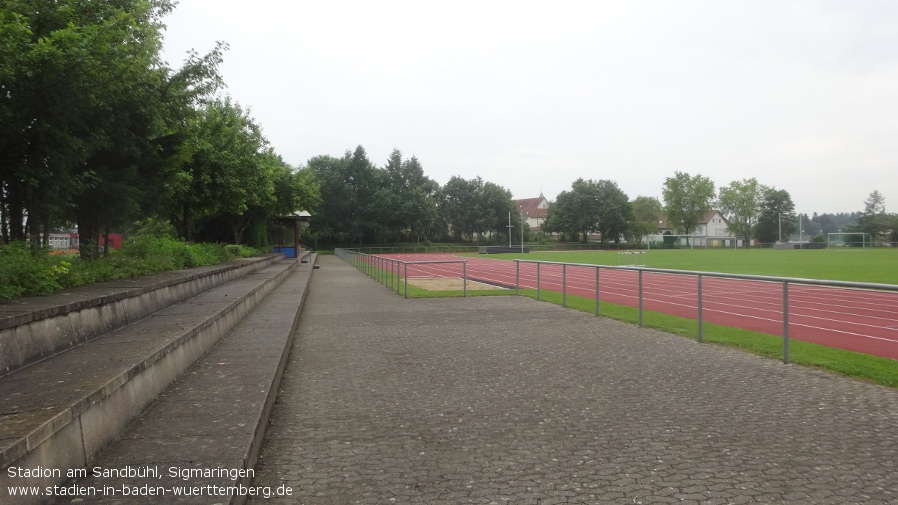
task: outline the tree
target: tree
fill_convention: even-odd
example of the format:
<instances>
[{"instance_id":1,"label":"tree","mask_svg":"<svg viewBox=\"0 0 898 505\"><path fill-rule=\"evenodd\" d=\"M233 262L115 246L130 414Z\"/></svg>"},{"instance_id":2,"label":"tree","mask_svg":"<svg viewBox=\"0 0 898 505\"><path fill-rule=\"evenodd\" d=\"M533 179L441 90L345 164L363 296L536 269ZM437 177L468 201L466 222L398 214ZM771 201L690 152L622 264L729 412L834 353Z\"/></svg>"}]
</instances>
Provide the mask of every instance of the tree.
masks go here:
<instances>
[{"instance_id":1,"label":"tree","mask_svg":"<svg viewBox=\"0 0 898 505\"><path fill-rule=\"evenodd\" d=\"M384 226L386 233L385 239L396 240L415 237L419 240L432 228L437 218L437 210L439 185L424 175L423 168L415 156L403 161L401 151L395 148L383 170L386 176L385 184L379 188L375 198L379 223Z\"/></svg>"},{"instance_id":2,"label":"tree","mask_svg":"<svg viewBox=\"0 0 898 505\"><path fill-rule=\"evenodd\" d=\"M781 242L784 237L788 237L792 232L797 230L796 217L792 200L788 191L771 188L765 191L761 212L756 229L756 238L762 243L768 243Z\"/></svg>"},{"instance_id":3,"label":"tree","mask_svg":"<svg viewBox=\"0 0 898 505\"><path fill-rule=\"evenodd\" d=\"M321 203L317 213L312 221L310 231L315 241L345 241L344 230L348 229L350 216L355 198L348 185L344 183L347 159L324 155L311 158L307 164L307 170L311 171L320 188Z\"/></svg>"},{"instance_id":4,"label":"tree","mask_svg":"<svg viewBox=\"0 0 898 505\"><path fill-rule=\"evenodd\" d=\"M308 168L312 170L320 187L321 204L318 209L311 231L316 240L361 243L374 240L382 227L377 220L384 212L377 207L383 201L377 198L378 191L384 182L385 176L371 164L363 147L359 144L354 151L347 151L341 159L328 156L318 156L308 161Z\"/></svg>"},{"instance_id":5,"label":"tree","mask_svg":"<svg viewBox=\"0 0 898 505\"><path fill-rule=\"evenodd\" d=\"M40 226L45 233L54 222L77 220L84 257L94 255L97 231L124 222L150 200L146 195L158 195L162 181L156 175L166 147L179 145L168 138L182 127L170 110L181 110L185 100L213 90L219 83L216 66L220 59L222 45L204 58L193 58L180 72L172 73L159 58L163 30L162 17L172 11L173 3L168 0L122 0L114 2L89 2L38 0L8 0L0 12L0 135L0 207L4 240L16 240L25 237L24 217L30 237L37 238Z\"/></svg>"},{"instance_id":6,"label":"tree","mask_svg":"<svg viewBox=\"0 0 898 505\"><path fill-rule=\"evenodd\" d=\"M87 167L86 163L93 154L121 140L122 122L128 122L127 113L116 110L124 103L141 106L144 91L155 79L162 30L161 17L171 10L172 4L165 0L125 0L118 2L55 2L47 0L20 1L10 0L3 15L4 35L3 51L12 49L18 52L4 76L4 117L0 158L9 163L1 176L9 198L10 224L15 223L11 239L22 238L18 224L26 214L29 235L36 239L41 223L46 228L51 221L62 217L73 208L72 198L86 189L103 183L103 177ZM90 246L91 234L82 240Z\"/></svg>"},{"instance_id":7,"label":"tree","mask_svg":"<svg viewBox=\"0 0 898 505\"><path fill-rule=\"evenodd\" d=\"M719 209L729 224L729 229L734 235L742 237L747 245L750 241L760 216L767 188L759 183L754 177L740 181L732 181L729 186L720 188L718 199Z\"/></svg>"},{"instance_id":8,"label":"tree","mask_svg":"<svg viewBox=\"0 0 898 505\"><path fill-rule=\"evenodd\" d=\"M885 198L878 190L874 190L864 203L864 210L857 222L857 226L859 230L870 234L874 242L884 237L888 232L890 228L890 218L885 211Z\"/></svg>"},{"instance_id":9,"label":"tree","mask_svg":"<svg viewBox=\"0 0 898 505\"><path fill-rule=\"evenodd\" d=\"M478 222L479 233L489 233L491 237L499 237L503 236L510 242L510 234L512 229L508 228L510 215L516 214L511 192L503 187L491 182L485 182L479 194L477 205L479 217Z\"/></svg>"},{"instance_id":10,"label":"tree","mask_svg":"<svg viewBox=\"0 0 898 505\"><path fill-rule=\"evenodd\" d=\"M247 212L251 206L271 207L274 191L271 172L280 161L268 148L260 128L240 105L226 97L211 102L188 124L190 153L170 184L167 195L170 218L182 238L190 241L198 223L214 219L227 221L232 230L235 242L239 243L251 217Z\"/></svg>"},{"instance_id":11,"label":"tree","mask_svg":"<svg viewBox=\"0 0 898 505\"><path fill-rule=\"evenodd\" d=\"M547 215L541 226L542 231L546 233L558 233L560 240L564 241L579 237L579 228L572 218L574 214L571 210L573 203L573 199L570 191L563 191L557 195L555 201L549 203L547 210Z\"/></svg>"},{"instance_id":12,"label":"tree","mask_svg":"<svg viewBox=\"0 0 898 505\"><path fill-rule=\"evenodd\" d=\"M643 237L659 232L659 222L663 212L663 208L660 201L656 198L643 196L638 196L634 201L630 203L633 218L630 224L629 228L633 239L637 244L641 243Z\"/></svg>"},{"instance_id":13,"label":"tree","mask_svg":"<svg viewBox=\"0 0 898 505\"><path fill-rule=\"evenodd\" d=\"M491 182L485 182L478 176L470 181L458 176L454 176L443 187L441 193L442 198L439 205L439 213L448 225L450 232L455 240L472 240L476 238L483 239L483 235L489 233L491 237L507 236L508 213L514 211L514 205L510 191Z\"/></svg>"},{"instance_id":14,"label":"tree","mask_svg":"<svg viewBox=\"0 0 898 505\"><path fill-rule=\"evenodd\" d=\"M580 178L573 182L570 192L564 191L558 195L554 204L550 205L543 228L546 232L558 232L572 237L580 236L584 244L591 233L599 233L603 244L607 239L616 242L627 233L631 215L631 211L628 198L619 188L615 182L608 180L585 180Z\"/></svg>"},{"instance_id":15,"label":"tree","mask_svg":"<svg viewBox=\"0 0 898 505\"><path fill-rule=\"evenodd\" d=\"M601 180L596 183L598 190L598 225L597 230L600 234L600 240L602 244L609 240L619 244L621 238L626 236L629 230L629 225L632 218L632 211L628 197L618 186L614 181L606 180Z\"/></svg>"},{"instance_id":16,"label":"tree","mask_svg":"<svg viewBox=\"0 0 898 505\"><path fill-rule=\"evenodd\" d=\"M691 234L696 230L702 219L712 208L715 193L714 183L709 178L699 175L693 176L689 174L676 171L673 177L666 177L662 193L665 204L665 210L667 222L677 229L678 233Z\"/></svg>"}]
</instances>

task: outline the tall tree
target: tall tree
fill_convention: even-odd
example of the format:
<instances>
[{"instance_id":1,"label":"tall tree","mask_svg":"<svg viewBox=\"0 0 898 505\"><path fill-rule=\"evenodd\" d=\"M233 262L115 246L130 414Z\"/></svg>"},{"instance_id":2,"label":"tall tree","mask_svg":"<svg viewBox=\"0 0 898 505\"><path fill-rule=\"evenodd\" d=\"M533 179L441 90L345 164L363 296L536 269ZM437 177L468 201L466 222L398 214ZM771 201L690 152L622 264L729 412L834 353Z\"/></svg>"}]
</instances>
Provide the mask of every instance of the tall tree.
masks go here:
<instances>
[{"instance_id":1,"label":"tall tree","mask_svg":"<svg viewBox=\"0 0 898 505\"><path fill-rule=\"evenodd\" d=\"M632 209L633 218L630 224L630 230L632 238L637 244L641 243L643 237L649 235L658 233L659 229L659 223L663 210L661 203L657 198L642 196L638 196L630 205Z\"/></svg>"},{"instance_id":2,"label":"tall tree","mask_svg":"<svg viewBox=\"0 0 898 505\"><path fill-rule=\"evenodd\" d=\"M858 230L869 233L874 242L882 238L889 232L891 218L886 214L885 205L885 198L878 190L874 190L864 202L864 210L857 222Z\"/></svg>"},{"instance_id":3,"label":"tall tree","mask_svg":"<svg viewBox=\"0 0 898 505\"><path fill-rule=\"evenodd\" d=\"M165 145L177 145L169 141L156 142L180 128L165 109L183 97L211 91L218 83L216 67L221 52L216 51L173 74L160 59L162 19L174 6L170 0L129 0L93 2L70 0L8 0L0 11L0 85L0 181L4 229L5 240L24 238L23 217L27 215L29 235L37 238L39 225L46 230L54 221L75 219L78 223L83 256L93 256L98 229L123 222L148 200L143 194L159 194L154 172Z\"/></svg>"},{"instance_id":4,"label":"tall tree","mask_svg":"<svg viewBox=\"0 0 898 505\"><path fill-rule=\"evenodd\" d=\"M619 243L621 238L625 237L629 230L629 225L632 218L632 211L628 197L618 186L616 182L608 180L601 180L596 183L598 190L598 225L597 230L600 234L601 243L608 241Z\"/></svg>"},{"instance_id":5,"label":"tall tree","mask_svg":"<svg viewBox=\"0 0 898 505\"><path fill-rule=\"evenodd\" d=\"M260 128L244 110L228 97L210 102L188 125L190 133L190 151L189 156L169 187L168 198L171 220L181 237L190 241L198 223L215 216L229 220L237 243L248 221L243 217L251 205L268 205L273 192L271 179L267 176L266 167L276 163L267 152L267 142L262 135Z\"/></svg>"},{"instance_id":6,"label":"tall tree","mask_svg":"<svg viewBox=\"0 0 898 505\"><path fill-rule=\"evenodd\" d=\"M572 183L572 188L568 195L560 194L557 200L561 202L555 212L565 212L562 222L567 224L568 230L576 230L583 243L587 243L590 233L598 232L599 216L598 202L600 197L598 184L594 181L579 178Z\"/></svg>"},{"instance_id":7,"label":"tall tree","mask_svg":"<svg viewBox=\"0 0 898 505\"><path fill-rule=\"evenodd\" d=\"M608 240L617 242L627 233L631 214L628 198L619 188L615 182L608 180L585 180L580 178L573 182L571 190L560 193L547 213L547 219L543 228L546 232L559 232L573 237L578 236L585 243L591 233L600 233L602 243Z\"/></svg>"},{"instance_id":8,"label":"tall tree","mask_svg":"<svg viewBox=\"0 0 898 505\"><path fill-rule=\"evenodd\" d=\"M693 176L687 173L676 171L673 177L665 178L662 194L665 204L665 210L667 222L677 229L679 233L690 234L696 230L702 219L712 208L715 195L714 183L707 177L699 175Z\"/></svg>"},{"instance_id":9,"label":"tall tree","mask_svg":"<svg viewBox=\"0 0 898 505\"><path fill-rule=\"evenodd\" d=\"M441 193L440 212L446 221L450 231L455 240L474 240L475 234L479 232L479 196L483 188L483 181L479 176L469 181L459 176L453 176L443 187Z\"/></svg>"},{"instance_id":10,"label":"tall tree","mask_svg":"<svg viewBox=\"0 0 898 505\"><path fill-rule=\"evenodd\" d=\"M355 242L360 244L374 240L381 227L377 220L381 213L378 208L379 201L376 196L385 176L371 164L363 147L359 145L354 151L347 151L341 159L328 156L320 156L310 159L307 167L315 173L315 178L320 186L320 193L322 201L312 225L311 233L317 241Z\"/></svg>"},{"instance_id":11,"label":"tall tree","mask_svg":"<svg viewBox=\"0 0 898 505\"><path fill-rule=\"evenodd\" d=\"M478 196L479 201L477 206L479 210L478 228L480 233L488 232L494 238L505 237L503 243L510 241L510 233L509 222L511 214L516 214L511 192L503 187L491 182L486 182Z\"/></svg>"},{"instance_id":12,"label":"tall tree","mask_svg":"<svg viewBox=\"0 0 898 505\"><path fill-rule=\"evenodd\" d=\"M355 203L355 195L350 191L350 187L345 183L347 159L324 155L314 157L308 161L307 167L314 175L320 189L321 202L310 229L314 240L324 242L341 242L346 241L343 231L348 229L352 207Z\"/></svg>"},{"instance_id":13,"label":"tall tree","mask_svg":"<svg viewBox=\"0 0 898 505\"><path fill-rule=\"evenodd\" d=\"M762 209L766 187L758 183L756 177L739 181L732 181L729 186L720 188L718 199L719 209L728 222L730 231L734 234L742 237L747 245L755 231Z\"/></svg>"},{"instance_id":14,"label":"tall tree","mask_svg":"<svg viewBox=\"0 0 898 505\"><path fill-rule=\"evenodd\" d=\"M405 238L420 238L436 222L439 185L424 175L423 167L415 156L403 161L401 151L394 149L389 158L384 170L386 176L385 183L378 190L375 198L378 220L386 229L386 237L390 240L401 240Z\"/></svg>"},{"instance_id":15,"label":"tall tree","mask_svg":"<svg viewBox=\"0 0 898 505\"><path fill-rule=\"evenodd\" d=\"M756 229L756 237L759 242L769 244L787 239L792 232L797 230L796 216L794 210L794 205L791 199L791 195L785 190L778 190L770 187L765 193L761 212Z\"/></svg>"}]
</instances>

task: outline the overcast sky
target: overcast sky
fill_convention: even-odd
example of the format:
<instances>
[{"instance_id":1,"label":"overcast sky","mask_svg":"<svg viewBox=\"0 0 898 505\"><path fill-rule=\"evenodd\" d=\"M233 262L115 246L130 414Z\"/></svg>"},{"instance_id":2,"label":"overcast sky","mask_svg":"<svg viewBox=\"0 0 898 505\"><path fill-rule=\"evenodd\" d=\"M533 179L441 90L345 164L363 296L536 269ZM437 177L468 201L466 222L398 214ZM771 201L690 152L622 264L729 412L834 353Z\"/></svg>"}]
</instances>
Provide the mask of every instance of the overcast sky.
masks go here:
<instances>
[{"instance_id":1,"label":"overcast sky","mask_svg":"<svg viewBox=\"0 0 898 505\"><path fill-rule=\"evenodd\" d=\"M394 147L419 159L427 175L442 185L455 175L470 179L478 176L509 189L517 199L544 195L551 200L578 178L614 180L631 199L641 195L660 198L664 179L679 171L711 177L717 188L753 176L762 184L789 191L799 213L860 211L873 189L885 195L887 212L898 212L898 2L893 0L837 1L563 1L429 1L183 0L166 20L165 59L179 68L189 48L205 54L220 40L231 45L221 70L229 94L250 111L277 152L289 163L300 167L317 154L339 156L361 144L374 164L383 166Z\"/></svg>"}]
</instances>

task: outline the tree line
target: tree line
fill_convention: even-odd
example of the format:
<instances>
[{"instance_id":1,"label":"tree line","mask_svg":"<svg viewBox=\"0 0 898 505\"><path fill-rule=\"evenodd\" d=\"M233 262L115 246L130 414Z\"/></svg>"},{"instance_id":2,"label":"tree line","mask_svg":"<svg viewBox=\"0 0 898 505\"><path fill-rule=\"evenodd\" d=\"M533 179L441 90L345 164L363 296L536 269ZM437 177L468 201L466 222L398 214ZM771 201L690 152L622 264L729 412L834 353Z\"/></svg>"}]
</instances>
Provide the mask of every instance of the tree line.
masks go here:
<instances>
[{"instance_id":1,"label":"tree line","mask_svg":"<svg viewBox=\"0 0 898 505\"><path fill-rule=\"evenodd\" d=\"M75 0L7 0L0 10L0 237L4 243L30 239L34 245L54 229L78 227L83 257L97 255L96 237L148 218L170 224L181 239L266 245L270 218L303 209L314 212L307 238L321 244L413 241L502 241L531 236L516 210L510 191L493 182L454 176L443 186L426 176L420 161L394 150L382 167L373 164L361 145L339 157L324 155L311 158L304 167L291 167L273 149L249 111L221 92L225 84L217 71L228 45L220 43L204 55L191 51L179 69L161 60L163 18L175 7L171 0L122 0L115 2L87 2ZM663 182L663 201L641 195L632 200L611 180L579 179L554 199L540 231L576 241L598 234L600 242L638 242L657 232L660 215L680 234L692 233L710 209L721 210L735 236L768 244L786 237L799 227L789 192L764 185L752 177L718 188L705 176L676 172ZM837 215L801 216L804 229L866 231L878 239L896 240L896 214L886 214L883 196L875 190L850 225Z\"/></svg>"},{"instance_id":2,"label":"tree line","mask_svg":"<svg viewBox=\"0 0 898 505\"><path fill-rule=\"evenodd\" d=\"M884 196L874 190L864 204L864 211L850 214L796 215L790 192L762 184L755 178L734 181L718 190L711 178L677 171L663 182L662 191L663 203L656 198L640 196L631 201L614 181L577 179L572 185L571 190L562 192L550 206L543 230L571 240L587 241L588 237L598 235L600 242L630 242L638 245L646 236L658 233L661 219L677 234L693 234L710 211L717 209L726 220L729 231L747 244L753 240L767 244L788 240L792 233L824 235L841 231L870 233L874 241L898 242L898 214L886 214Z\"/></svg>"},{"instance_id":3,"label":"tree line","mask_svg":"<svg viewBox=\"0 0 898 505\"><path fill-rule=\"evenodd\" d=\"M180 68L173 68L161 59L163 19L175 6L170 0L122 0L115 2L88 2L73 0L7 0L0 10L0 234L4 243L30 239L35 247L52 229L78 227L82 257L97 255L97 236L140 219L152 218L169 221L183 240L205 239L260 245L267 243L266 228L270 217L315 205L319 196L311 174L291 167L271 148L249 111L219 92L225 85L217 71L228 45L219 42L207 55L191 51Z\"/></svg>"},{"instance_id":4,"label":"tree line","mask_svg":"<svg viewBox=\"0 0 898 505\"><path fill-rule=\"evenodd\" d=\"M364 148L360 145L340 158L325 155L312 158L305 168L313 173L320 190L321 201L312 220L309 238L316 244L344 243L349 244L400 242L457 241L497 241L509 237L508 217L513 215L511 233L519 237L522 226L509 190L479 177L468 180L455 175L443 187L425 175L423 167L415 156L404 160L399 149L393 150L383 167L379 167L370 161Z\"/></svg>"}]
</instances>

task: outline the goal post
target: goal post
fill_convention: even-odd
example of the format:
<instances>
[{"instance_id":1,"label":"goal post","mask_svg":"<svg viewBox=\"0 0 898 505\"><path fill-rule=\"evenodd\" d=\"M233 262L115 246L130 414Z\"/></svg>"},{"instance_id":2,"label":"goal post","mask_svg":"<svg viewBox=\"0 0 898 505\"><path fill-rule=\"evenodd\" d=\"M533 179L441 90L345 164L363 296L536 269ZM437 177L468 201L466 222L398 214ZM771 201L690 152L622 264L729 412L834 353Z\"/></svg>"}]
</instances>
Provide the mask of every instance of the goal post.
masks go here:
<instances>
[{"instance_id":1,"label":"goal post","mask_svg":"<svg viewBox=\"0 0 898 505\"><path fill-rule=\"evenodd\" d=\"M871 234L863 232L837 232L837 233L827 233L827 248L842 250L867 250L872 249L873 244Z\"/></svg>"}]
</instances>

